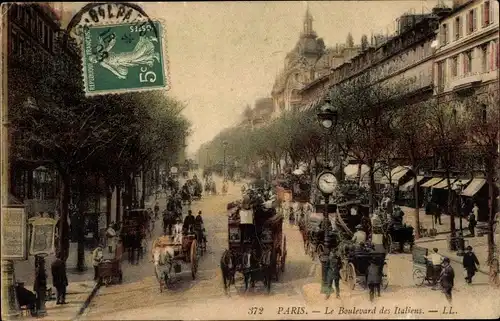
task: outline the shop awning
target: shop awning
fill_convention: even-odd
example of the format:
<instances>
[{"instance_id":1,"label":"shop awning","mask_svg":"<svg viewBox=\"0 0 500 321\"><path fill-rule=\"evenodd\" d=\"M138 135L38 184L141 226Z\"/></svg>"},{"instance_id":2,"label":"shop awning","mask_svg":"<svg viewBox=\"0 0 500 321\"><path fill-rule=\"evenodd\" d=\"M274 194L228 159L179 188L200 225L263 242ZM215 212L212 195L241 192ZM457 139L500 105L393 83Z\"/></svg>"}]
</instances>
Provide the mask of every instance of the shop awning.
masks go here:
<instances>
[{"instance_id":1,"label":"shop awning","mask_svg":"<svg viewBox=\"0 0 500 321\"><path fill-rule=\"evenodd\" d=\"M349 164L351 165L347 165L344 169L344 173L346 174L346 179L355 179L358 177L358 173L359 165L357 164ZM361 177L362 177L369 172L369 167L366 165L361 165Z\"/></svg>"},{"instance_id":2,"label":"shop awning","mask_svg":"<svg viewBox=\"0 0 500 321\"><path fill-rule=\"evenodd\" d=\"M412 179L399 187L399 190L402 191L410 191L414 186L414 178L412 178ZM418 183L424 179L424 176L417 176L417 183Z\"/></svg>"},{"instance_id":3,"label":"shop awning","mask_svg":"<svg viewBox=\"0 0 500 321\"><path fill-rule=\"evenodd\" d=\"M453 183L452 188L454 190L458 189L459 185L459 184L463 186L465 186L472 180L470 179L458 179Z\"/></svg>"},{"instance_id":4,"label":"shop awning","mask_svg":"<svg viewBox=\"0 0 500 321\"><path fill-rule=\"evenodd\" d=\"M390 182L389 178L385 176L382 177L380 181L381 184L389 184L392 182L393 184L397 184L402 177L410 170L410 167L404 166L398 166L391 170L390 176L391 180Z\"/></svg>"},{"instance_id":5,"label":"shop awning","mask_svg":"<svg viewBox=\"0 0 500 321\"><path fill-rule=\"evenodd\" d=\"M442 181L437 184L436 184L431 188L440 189L448 189L448 183L447 179L443 179ZM453 187L453 185L457 179L451 179L450 177L450 186Z\"/></svg>"},{"instance_id":6,"label":"shop awning","mask_svg":"<svg viewBox=\"0 0 500 321\"><path fill-rule=\"evenodd\" d=\"M428 181L421 185L421 187L426 187L424 188L432 187L437 184L443 180L444 179L439 177L436 177L432 178Z\"/></svg>"},{"instance_id":7,"label":"shop awning","mask_svg":"<svg viewBox=\"0 0 500 321\"><path fill-rule=\"evenodd\" d=\"M471 197L475 195L484 185L486 182L486 180L484 179L476 178L472 180L472 181L462 193L463 196L467 196Z\"/></svg>"}]
</instances>

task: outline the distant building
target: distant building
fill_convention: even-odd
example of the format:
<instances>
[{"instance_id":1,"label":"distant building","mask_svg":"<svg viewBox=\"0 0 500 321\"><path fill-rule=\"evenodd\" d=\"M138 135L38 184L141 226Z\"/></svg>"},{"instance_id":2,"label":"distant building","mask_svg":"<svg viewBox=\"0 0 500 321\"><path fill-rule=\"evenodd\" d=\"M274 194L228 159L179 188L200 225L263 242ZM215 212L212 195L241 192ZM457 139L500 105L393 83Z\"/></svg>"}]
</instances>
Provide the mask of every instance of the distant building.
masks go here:
<instances>
[{"instance_id":1,"label":"distant building","mask_svg":"<svg viewBox=\"0 0 500 321\"><path fill-rule=\"evenodd\" d=\"M330 70L357 55L360 50L360 46L356 46L349 48L344 45L338 45L333 48L326 48L325 44L322 38L318 38L316 33L313 29L313 17L307 8L304 19L303 30L293 50L286 55L284 65L284 70L277 75L271 94L273 101L274 117L277 117L283 110L290 110L299 109L303 106L300 94L300 90L316 79L330 72Z\"/></svg>"},{"instance_id":2,"label":"distant building","mask_svg":"<svg viewBox=\"0 0 500 321\"><path fill-rule=\"evenodd\" d=\"M409 93L413 92L421 96L416 99L426 99L432 97L432 69L433 63L432 59L433 51L431 44L435 39L435 32L440 17L434 14L416 15L405 14L398 19L399 25L397 34L387 37L378 35L372 36L370 44L365 50L341 65L336 67L328 74L315 80L302 88L299 93L302 98L302 104L306 109L315 107L325 99L332 87L352 81L361 76L369 75L368 79L374 83L397 83L403 80L409 81L411 86Z\"/></svg>"},{"instance_id":3,"label":"distant building","mask_svg":"<svg viewBox=\"0 0 500 321\"><path fill-rule=\"evenodd\" d=\"M241 116L241 121L238 126L241 128L245 127L253 129L261 127L268 123L271 118L272 120L273 110L273 102L272 98L260 98L255 101L254 109L248 105L247 105Z\"/></svg>"}]
</instances>

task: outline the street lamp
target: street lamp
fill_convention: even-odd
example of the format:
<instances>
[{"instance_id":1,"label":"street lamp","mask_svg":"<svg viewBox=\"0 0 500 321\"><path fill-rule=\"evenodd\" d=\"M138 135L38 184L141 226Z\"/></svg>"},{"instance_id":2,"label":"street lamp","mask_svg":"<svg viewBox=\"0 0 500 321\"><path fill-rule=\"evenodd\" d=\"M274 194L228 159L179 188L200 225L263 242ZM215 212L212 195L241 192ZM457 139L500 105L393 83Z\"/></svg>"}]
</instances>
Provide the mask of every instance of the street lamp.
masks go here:
<instances>
[{"instance_id":1,"label":"street lamp","mask_svg":"<svg viewBox=\"0 0 500 321\"><path fill-rule=\"evenodd\" d=\"M331 101L327 99L320 108L319 112L317 114L318 120L320 124L325 130L325 143L324 166L324 170L318 175L317 182L317 186L323 195L325 202L323 212L324 249L323 254L320 258L322 266L322 280L321 293L326 294L329 296L331 292L331 285L328 279L329 268L330 238L331 224L329 218L329 208L328 208L330 196L334 191L337 184L337 181L334 174L331 170L328 160L329 142L329 136L336 125L337 124L338 114L331 104Z\"/></svg>"},{"instance_id":2,"label":"street lamp","mask_svg":"<svg viewBox=\"0 0 500 321\"><path fill-rule=\"evenodd\" d=\"M226 149L228 144L227 141L223 141L223 147L224 145L223 154L223 175L224 181L226 178Z\"/></svg>"}]
</instances>

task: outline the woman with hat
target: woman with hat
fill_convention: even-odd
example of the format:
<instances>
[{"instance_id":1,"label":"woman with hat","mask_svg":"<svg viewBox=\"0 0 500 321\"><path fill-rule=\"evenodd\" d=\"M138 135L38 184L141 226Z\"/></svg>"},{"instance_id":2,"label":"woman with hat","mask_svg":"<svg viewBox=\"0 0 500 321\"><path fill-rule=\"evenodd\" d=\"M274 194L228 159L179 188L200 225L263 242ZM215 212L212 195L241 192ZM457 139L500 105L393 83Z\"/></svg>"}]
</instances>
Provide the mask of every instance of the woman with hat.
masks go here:
<instances>
[{"instance_id":1,"label":"woman with hat","mask_svg":"<svg viewBox=\"0 0 500 321\"><path fill-rule=\"evenodd\" d=\"M465 278L466 281L469 285L472 281L472 279L478 269L477 270L477 266L479 266L479 262L475 254L472 250L472 246L467 246L466 251L466 252L463 257L463 266L467 273L467 275Z\"/></svg>"}]
</instances>

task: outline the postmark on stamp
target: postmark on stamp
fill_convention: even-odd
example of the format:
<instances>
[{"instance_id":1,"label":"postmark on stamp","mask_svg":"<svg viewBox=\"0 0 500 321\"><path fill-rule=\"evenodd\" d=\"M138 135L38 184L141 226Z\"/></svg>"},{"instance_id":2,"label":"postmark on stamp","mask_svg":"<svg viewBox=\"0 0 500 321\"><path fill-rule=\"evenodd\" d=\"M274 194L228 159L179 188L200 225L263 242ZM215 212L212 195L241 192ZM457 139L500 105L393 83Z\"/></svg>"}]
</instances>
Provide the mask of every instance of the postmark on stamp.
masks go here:
<instances>
[{"instance_id":1,"label":"postmark on stamp","mask_svg":"<svg viewBox=\"0 0 500 321\"><path fill-rule=\"evenodd\" d=\"M85 84L85 93L89 95L98 94L116 93L128 91L137 91L167 88L167 84L163 46L162 27L160 23L155 21L151 24L121 23L123 24L87 26L84 30L83 41L83 69Z\"/></svg>"}]
</instances>

